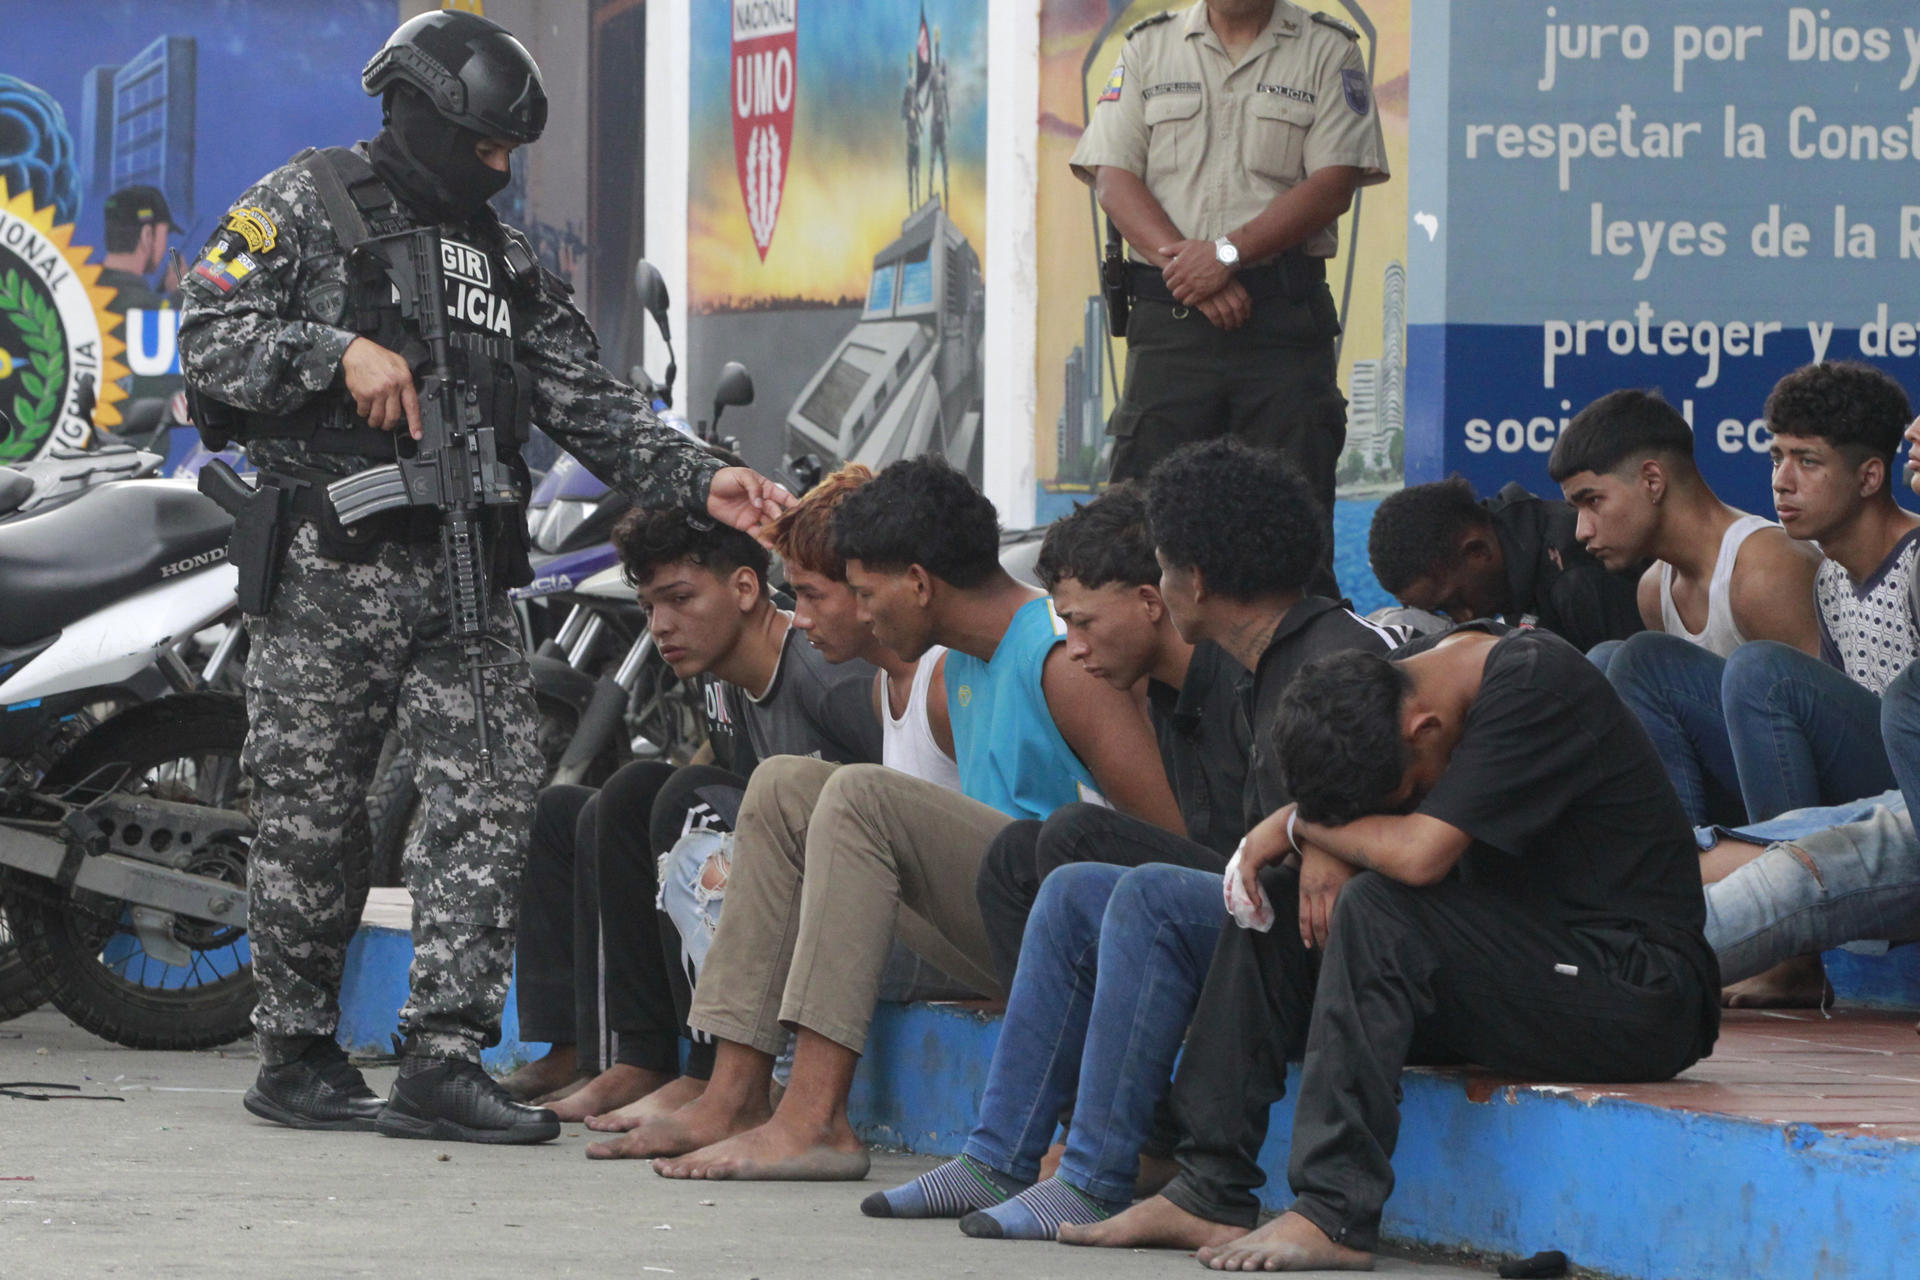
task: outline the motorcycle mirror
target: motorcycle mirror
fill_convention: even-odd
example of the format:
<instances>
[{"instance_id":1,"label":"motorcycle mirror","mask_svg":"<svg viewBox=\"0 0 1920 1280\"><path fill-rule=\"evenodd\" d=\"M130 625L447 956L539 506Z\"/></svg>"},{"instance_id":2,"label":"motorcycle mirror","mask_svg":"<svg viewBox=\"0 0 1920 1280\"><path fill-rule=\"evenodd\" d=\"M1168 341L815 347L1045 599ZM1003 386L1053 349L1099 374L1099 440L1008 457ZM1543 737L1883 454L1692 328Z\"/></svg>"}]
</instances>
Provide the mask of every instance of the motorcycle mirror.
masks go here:
<instances>
[{"instance_id":1,"label":"motorcycle mirror","mask_svg":"<svg viewBox=\"0 0 1920 1280\"><path fill-rule=\"evenodd\" d=\"M641 258L634 266L634 283L637 296L645 310L652 316L659 327L663 337L670 341L668 311L670 299L668 290L663 278L657 268L647 260Z\"/></svg>"},{"instance_id":2,"label":"motorcycle mirror","mask_svg":"<svg viewBox=\"0 0 1920 1280\"><path fill-rule=\"evenodd\" d=\"M739 361L729 361L722 368L715 388L713 425L715 430L725 407L750 405L754 402L755 392L752 377L746 368Z\"/></svg>"},{"instance_id":3,"label":"motorcycle mirror","mask_svg":"<svg viewBox=\"0 0 1920 1280\"><path fill-rule=\"evenodd\" d=\"M796 493L801 496L810 491L820 483L824 470L824 464L818 455L810 452L791 459L788 465L788 470L798 486Z\"/></svg>"}]
</instances>

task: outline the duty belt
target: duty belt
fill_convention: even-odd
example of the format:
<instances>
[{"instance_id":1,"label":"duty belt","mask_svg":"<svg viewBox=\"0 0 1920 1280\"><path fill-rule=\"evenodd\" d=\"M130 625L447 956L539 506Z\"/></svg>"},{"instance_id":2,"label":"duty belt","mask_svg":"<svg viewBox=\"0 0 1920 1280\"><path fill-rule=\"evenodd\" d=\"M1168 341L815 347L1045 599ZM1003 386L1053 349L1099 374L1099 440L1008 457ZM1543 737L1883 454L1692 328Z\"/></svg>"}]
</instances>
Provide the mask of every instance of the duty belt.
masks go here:
<instances>
[{"instance_id":1,"label":"duty belt","mask_svg":"<svg viewBox=\"0 0 1920 1280\"><path fill-rule=\"evenodd\" d=\"M1240 269L1233 275L1255 303L1275 299L1303 301L1326 280L1326 259L1289 252L1270 262ZM1177 301L1165 283L1161 270L1136 262L1130 264L1133 297L1178 305Z\"/></svg>"}]
</instances>

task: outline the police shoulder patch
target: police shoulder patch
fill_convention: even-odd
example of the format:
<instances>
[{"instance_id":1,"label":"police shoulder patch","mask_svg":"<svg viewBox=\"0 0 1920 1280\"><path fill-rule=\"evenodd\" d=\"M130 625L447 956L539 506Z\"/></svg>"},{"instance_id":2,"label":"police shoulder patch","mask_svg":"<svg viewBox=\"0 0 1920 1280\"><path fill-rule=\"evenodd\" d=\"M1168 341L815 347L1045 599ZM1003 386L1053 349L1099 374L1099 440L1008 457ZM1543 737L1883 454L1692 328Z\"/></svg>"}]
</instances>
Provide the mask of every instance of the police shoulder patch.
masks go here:
<instances>
[{"instance_id":1,"label":"police shoulder patch","mask_svg":"<svg viewBox=\"0 0 1920 1280\"><path fill-rule=\"evenodd\" d=\"M1124 61L1116 63L1098 100L1099 104L1120 100L1124 83Z\"/></svg>"},{"instance_id":2,"label":"police shoulder patch","mask_svg":"<svg viewBox=\"0 0 1920 1280\"><path fill-rule=\"evenodd\" d=\"M1127 30L1124 37L1129 40L1139 33L1157 25L1170 21L1175 15L1175 11L1167 10L1150 16L1136 23Z\"/></svg>"},{"instance_id":3,"label":"police shoulder patch","mask_svg":"<svg viewBox=\"0 0 1920 1280\"><path fill-rule=\"evenodd\" d=\"M1360 38L1359 32L1350 25L1323 12L1314 12L1310 14L1312 21L1336 31L1350 39L1357 42Z\"/></svg>"},{"instance_id":4,"label":"police shoulder patch","mask_svg":"<svg viewBox=\"0 0 1920 1280\"><path fill-rule=\"evenodd\" d=\"M265 211L255 206L244 206L231 209L224 225L226 229L244 238L249 252L256 254L270 253L277 241L278 227Z\"/></svg>"}]
</instances>

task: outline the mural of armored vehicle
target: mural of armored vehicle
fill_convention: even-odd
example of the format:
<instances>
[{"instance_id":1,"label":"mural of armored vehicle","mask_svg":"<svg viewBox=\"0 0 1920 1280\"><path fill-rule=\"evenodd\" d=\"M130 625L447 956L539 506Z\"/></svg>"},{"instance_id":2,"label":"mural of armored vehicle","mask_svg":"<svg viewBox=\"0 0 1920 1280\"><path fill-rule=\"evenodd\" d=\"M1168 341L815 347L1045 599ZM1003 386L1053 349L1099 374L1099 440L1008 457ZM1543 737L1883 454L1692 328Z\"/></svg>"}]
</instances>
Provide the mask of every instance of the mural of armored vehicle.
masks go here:
<instances>
[{"instance_id":1,"label":"mural of armored vehicle","mask_svg":"<svg viewBox=\"0 0 1920 1280\"><path fill-rule=\"evenodd\" d=\"M830 468L854 460L878 468L898 458L939 451L978 482L981 475L983 285L978 255L936 201L928 201L902 224L901 236L875 255L865 308L858 321L801 390L788 413L785 450L788 460L813 452Z\"/></svg>"}]
</instances>

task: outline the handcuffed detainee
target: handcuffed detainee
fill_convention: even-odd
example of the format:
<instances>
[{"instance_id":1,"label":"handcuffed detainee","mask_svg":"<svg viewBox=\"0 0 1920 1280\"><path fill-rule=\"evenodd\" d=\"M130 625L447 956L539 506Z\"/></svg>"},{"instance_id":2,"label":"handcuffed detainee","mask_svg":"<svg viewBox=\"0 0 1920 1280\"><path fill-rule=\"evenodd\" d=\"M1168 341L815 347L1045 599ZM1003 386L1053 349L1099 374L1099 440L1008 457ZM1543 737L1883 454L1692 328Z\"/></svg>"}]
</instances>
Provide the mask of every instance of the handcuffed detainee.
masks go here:
<instances>
[{"instance_id":1,"label":"handcuffed detainee","mask_svg":"<svg viewBox=\"0 0 1920 1280\"><path fill-rule=\"evenodd\" d=\"M1359 188L1389 178L1379 116L1355 30L1284 0L1202 0L1188 8L1155 15L1133 26L1070 162L1131 249L1126 375L1122 398L1111 418L1111 481L1141 478L1162 458L1184 443L1224 434L1284 452L1305 475L1328 514L1327 556L1309 587L1313 593L1339 599L1331 565L1331 516L1337 462L1346 437L1346 403L1336 380L1337 311L1326 281L1327 260L1336 253L1336 224Z\"/></svg>"},{"instance_id":2,"label":"handcuffed detainee","mask_svg":"<svg viewBox=\"0 0 1920 1280\"><path fill-rule=\"evenodd\" d=\"M559 1132L552 1113L513 1102L478 1066L481 1048L495 1042L514 952L515 911L535 788L541 780L532 695L504 591L530 579L523 509L529 477L518 452L536 421L605 480L649 507L677 507L751 531L791 499L750 469L725 466L655 418L645 398L599 365L595 337L559 277L538 268L523 234L501 224L487 203L510 180L510 152L542 135L548 103L535 61L505 29L470 13L437 10L402 24L362 73L367 93L382 96L384 129L367 144L304 152L242 194L188 273L178 347L203 435L242 442L261 479L251 490L218 467L202 485L237 513L234 553L252 644L245 677L250 728L243 758L259 830L249 857L249 935L260 998L253 1020L263 1066L244 1103L253 1114L294 1128L376 1129L391 1136L502 1143L543 1142ZM399 1079L383 1103L335 1043L343 965L369 884L366 796L388 730L398 731L413 759L424 821L407 859L415 949Z\"/></svg>"}]
</instances>

